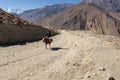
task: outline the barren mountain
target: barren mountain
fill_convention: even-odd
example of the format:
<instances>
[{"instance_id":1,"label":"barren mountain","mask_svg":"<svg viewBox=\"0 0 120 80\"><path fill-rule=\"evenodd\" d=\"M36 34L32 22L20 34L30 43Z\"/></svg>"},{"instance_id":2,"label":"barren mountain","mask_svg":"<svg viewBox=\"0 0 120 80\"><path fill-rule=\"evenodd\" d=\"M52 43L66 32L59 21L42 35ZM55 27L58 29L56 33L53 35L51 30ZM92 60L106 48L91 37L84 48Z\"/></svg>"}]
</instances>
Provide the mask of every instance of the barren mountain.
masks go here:
<instances>
[{"instance_id":1,"label":"barren mountain","mask_svg":"<svg viewBox=\"0 0 120 80\"><path fill-rule=\"evenodd\" d=\"M57 28L71 30L91 30L96 31L101 34L115 35L119 36L120 34L120 21L117 16L112 14L112 13L110 14L105 11L97 6L93 4L89 3L81 3L77 5L72 7L69 9L53 16L49 17L46 18L37 22L39 24L43 24L41 25L46 26L52 28Z\"/></svg>"},{"instance_id":2,"label":"barren mountain","mask_svg":"<svg viewBox=\"0 0 120 80\"><path fill-rule=\"evenodd\" d=\"M40 27L42 26L37 26L27 21L20 19L19 18L12 15L6 12L1 9L0 10L0 45L5 45L14 44L21 43L25 42L38 40L43 38L42 37L49 31L47 29ZM53 31L51 31L52 35L55 34Z\"/></svg>"},{"instance_id":3,"label":"barren mountain","mask_svg":"<svg viewBox=\"0 0 120 80\"><path fill-rule=\"evenodd\" d=\"M18 16L29 21L35 21L39 19L42 19L48 16L50 16L57 13L61 12L67 9L72 6L74 5L70 4L57 4L50 6L46 6L42 8L40 8L29 10L24 11L23 13Z\"/></svg>"},{"instance_id":4,"label":"barren mountain","mask_svg":"<svg viewBox=\"0 0 120 80\"><path fill-rule=\"evenodd\" d=\"M99 6L100 7L101 7L106 10L108 11L112 11L120 13L120 0L85 0L85 2L93 3Z\"/></svg>"}]
</instances>

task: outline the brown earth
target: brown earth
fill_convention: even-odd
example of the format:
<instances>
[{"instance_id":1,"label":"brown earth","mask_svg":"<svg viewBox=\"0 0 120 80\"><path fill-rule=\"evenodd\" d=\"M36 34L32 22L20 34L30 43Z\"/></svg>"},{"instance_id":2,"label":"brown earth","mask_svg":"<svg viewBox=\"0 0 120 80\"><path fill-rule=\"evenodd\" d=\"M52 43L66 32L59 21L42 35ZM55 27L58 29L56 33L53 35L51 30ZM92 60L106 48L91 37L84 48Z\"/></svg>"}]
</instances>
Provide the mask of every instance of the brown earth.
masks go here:
<instances>
[{"instance_id":1,"label":"brown earth","mask_svg":"<svg viewBox=\"0 0 120 80\"><path fill-rule=\"evenodd\" d=\"M53 39L52 48L50 49L45 49L45 46L42 41L37 42L29 43L25 45L21 45L5 47L0 47L0 80L108 80L109 77L113 77L116 79L114 80L119 80L120 78L120 39L119 37L103 35L96 35L95 33L87 31L61 31L61 34L57 35L58 36L50 37Z\"/></svg>"}]
</instances>

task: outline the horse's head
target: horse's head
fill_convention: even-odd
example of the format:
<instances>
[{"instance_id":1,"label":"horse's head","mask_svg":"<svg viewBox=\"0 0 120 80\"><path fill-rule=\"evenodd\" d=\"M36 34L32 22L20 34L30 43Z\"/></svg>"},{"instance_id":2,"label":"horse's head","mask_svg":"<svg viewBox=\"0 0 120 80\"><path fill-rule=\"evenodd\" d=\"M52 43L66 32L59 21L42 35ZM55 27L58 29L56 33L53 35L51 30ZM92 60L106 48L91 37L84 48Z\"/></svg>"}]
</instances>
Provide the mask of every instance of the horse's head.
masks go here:
<instances>
[{"instance_id":1,"label":"horse's head","mask_svg":"<svg viewBox=\"0 0 120 80\"><path fill-rule=\"evenodd\" d=\"M44 37L43 40L43 42L46 42L47 41L47 37Z\"/></svg>"}]
</instances>

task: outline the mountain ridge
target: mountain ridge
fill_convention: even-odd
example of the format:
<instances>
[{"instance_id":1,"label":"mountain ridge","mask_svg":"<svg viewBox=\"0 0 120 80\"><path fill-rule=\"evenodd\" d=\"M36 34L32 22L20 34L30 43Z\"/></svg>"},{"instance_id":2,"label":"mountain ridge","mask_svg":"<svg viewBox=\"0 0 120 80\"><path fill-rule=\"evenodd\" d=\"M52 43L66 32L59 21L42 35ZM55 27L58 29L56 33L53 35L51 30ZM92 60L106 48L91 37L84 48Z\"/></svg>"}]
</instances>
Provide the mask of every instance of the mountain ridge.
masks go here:
<instances>
[{"instance_id":1,"label":"mountain ridge","mask_svg":"<svg viewBox=\"0 0 120 80\"><path fill-rule=\"evenodd\" d=\"M102 8L108 11L112 11L115 12L120 13L120 0L86 0L83 2L93 3Z\"/></svg>"},{"instance_id":2,"label":"mountain ridge","mask_svg":"<svg viewBox=\"0 0 120 80\"><path fill-rule=\"evenodd\" d=\"M20 18L28 20L33 22L37 20L42 19L48 16L50 16L57 13L61 12L67 9L72 6L73 6L73 4L69 4L65 3L66 4L57 4L50 6L46 6L42 8L33 9L24 11L23 13L19 15Z\"/></svg>"}]
</instances>

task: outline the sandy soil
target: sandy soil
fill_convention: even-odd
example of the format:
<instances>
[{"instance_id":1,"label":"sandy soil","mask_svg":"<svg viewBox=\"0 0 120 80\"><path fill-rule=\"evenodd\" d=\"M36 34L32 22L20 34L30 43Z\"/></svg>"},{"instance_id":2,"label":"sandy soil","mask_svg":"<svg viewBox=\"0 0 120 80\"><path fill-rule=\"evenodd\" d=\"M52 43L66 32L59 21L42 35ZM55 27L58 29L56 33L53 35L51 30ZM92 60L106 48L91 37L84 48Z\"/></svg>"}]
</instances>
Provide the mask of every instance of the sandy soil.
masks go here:
<instances>
[{"instance_id":1,"label":"sandy soil","mask_svg":"<svg viewBox=\"0 0 120 80\"><path fill-rule=\"evenodd\" d=\"M109 77L113 77L117 80L120 80L120 38L112 36L110 36L96 35L90 32L86 31L61 31L61 34L58 35L51 38L54 40L52 44L52 48L50 49L45 49L44 45L42 41L30 43L28 43L25 45L19 45L7 47L0 47L0 80L108 80Z\"/></svg>"}]
</instances>

